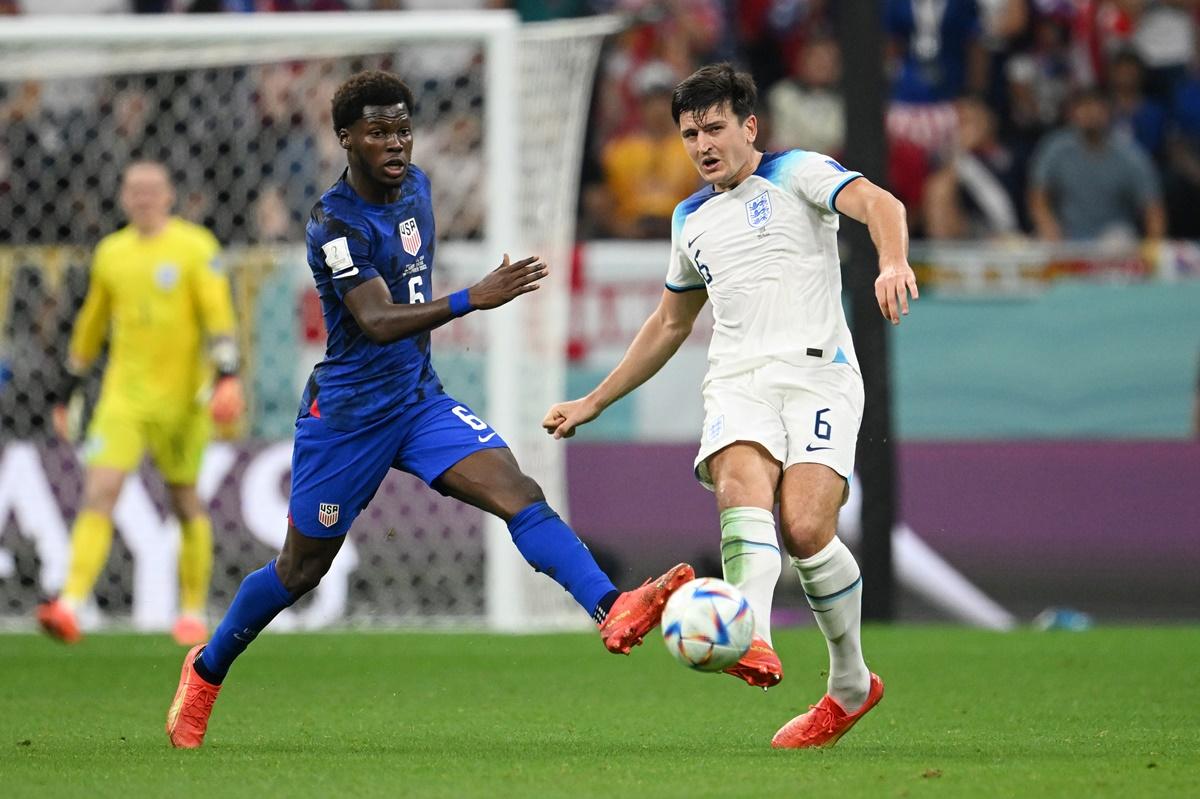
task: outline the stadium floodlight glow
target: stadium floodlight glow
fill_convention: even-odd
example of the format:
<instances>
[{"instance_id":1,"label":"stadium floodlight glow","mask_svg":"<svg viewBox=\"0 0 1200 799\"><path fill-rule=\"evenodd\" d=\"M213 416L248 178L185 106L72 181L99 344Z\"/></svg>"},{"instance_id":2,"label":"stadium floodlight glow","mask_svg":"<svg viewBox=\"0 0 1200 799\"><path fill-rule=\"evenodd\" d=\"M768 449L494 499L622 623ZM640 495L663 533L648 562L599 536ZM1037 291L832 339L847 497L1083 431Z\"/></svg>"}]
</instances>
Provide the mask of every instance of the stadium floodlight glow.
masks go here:
<instances>
[{"instance_id":1,"label":"stadium floodlight glow","mask_svg":"<svg viewBox=\"0 0 1200 799\"><path fill-rule=\"evenodd\" d=\"M453 104L456 118L472 115L482 122L474 161L482 190L457 193L482 202L480 230L457 236L439 215L441 287L475 278L498 263L502 253L540 255L558 276L518 302L466 323L483 327L484 359L486 419L507 439L525 471L540 482L550 503L566 515L564 446L540 431L541 413L565 394L568 270L574 239L575 209L588 104L602 38L620 29L622 21L612 16L522 25L514 11L492 11L103 16L40 16L9 18L0 27L0 82L54 85L51 100L65 104L67 96L90 98L98 82L139 77L153 113L174 103L170 125L188 125L191 115L229 125L228 97L262 97L255 70L311 64L339 80L359 66L418 65L416 138L441 132L442 107ZM489 627L516 631L580 625L587 623L562 590L544 576L533 574L513 546L503 521L486 517L484 612ZM111 180L112 164L89 163L73 166L64 158L28 197L13 197L48 218L44 233L82 225L85 214L54 203L79 181ZM196 136L170 166L198 181L222 181L230 170L252 168L255 151L218 155L210 137ZM247 214L235 215L215 199L209 211L217 220L230 262L261 260ZM271 249L272 269L291 268L302 236ZM22 257L54 259L61 241L43 237ZM276 272L247 275L247 290L268 290ZM13 209L2 209L0 224L10 227L24 225ZM307 87L327 106L326 86ZM434 192L457 188L435 176ZM466 104L461 94L478 90L479 103ZM254 310L244 297L239 302L240 317ZM467 73L471 89L462 89L455 79ZM0 252L0 266L14 261ZM76 247L90 246L77 235Z\"/></svg>"}]
</instances>

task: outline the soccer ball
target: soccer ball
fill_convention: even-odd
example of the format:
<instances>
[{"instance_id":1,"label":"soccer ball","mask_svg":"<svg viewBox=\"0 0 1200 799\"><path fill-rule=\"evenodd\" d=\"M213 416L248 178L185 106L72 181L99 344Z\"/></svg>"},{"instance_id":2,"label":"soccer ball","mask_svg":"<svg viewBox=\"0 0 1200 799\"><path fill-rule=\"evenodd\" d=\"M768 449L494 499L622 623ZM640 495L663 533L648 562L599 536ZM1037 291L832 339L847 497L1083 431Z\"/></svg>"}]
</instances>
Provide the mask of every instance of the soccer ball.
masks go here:
<instances>
[{"instance_id":1,"label":"soccer ball","mask_svg":"<svg viewBox=\"0 0 1200 799\"><path fill-rule=\"evenodd\" d=\"M663 637L668 650L678 661L692 669L711 672L721 671L737 662L750 647L754 633L754 615L749 603L738 589L723 580L712 578L702 578L689 581L672 594L665 606L662 618Z\"/></svg>"}]
</instances>

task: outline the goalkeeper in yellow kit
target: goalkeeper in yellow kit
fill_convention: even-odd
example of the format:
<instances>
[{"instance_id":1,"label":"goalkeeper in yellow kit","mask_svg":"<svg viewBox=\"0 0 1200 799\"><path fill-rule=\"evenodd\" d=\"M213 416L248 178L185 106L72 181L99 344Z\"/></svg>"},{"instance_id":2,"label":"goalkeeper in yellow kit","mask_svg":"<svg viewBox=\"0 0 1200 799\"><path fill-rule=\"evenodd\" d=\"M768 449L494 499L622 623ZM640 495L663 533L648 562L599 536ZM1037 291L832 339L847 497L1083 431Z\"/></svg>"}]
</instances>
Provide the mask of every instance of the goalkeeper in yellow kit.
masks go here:
<instances>
[{"instance_id":1,"label":"goalkeeper in yellow kit","mask_svg":"<svg viewBox=\"0 0 1200 799\"><path fill-rule=\"evenodd\" d=\"M73 329L67 367L72 382L58 396L66 398L76 393L81 376L96 359L107 335L109 347L101 394L83 446L85 470L83 503L73 526L68 577L59 597L38 606L37 620L50 635L70 644L80 639L77 609L87 600L108 557L113 533L112 513L125 478L148 451L166 483L172 511L178 517L182 531L179 565L182 610L172 633L179 644L194 645L208 638L204 616L212 564L212 528L195 488L201 461L214 421L222 425L235 422L244 409L229 284L219 265L219 245L210 231L171 215L174 193L167 170L161 163L140 161L125 168L119 200L130 224L104 238L95 250L87 295ZM71 438L66 404L54 407L54 425L60 436Z\"/></svg>"}]
</instances>

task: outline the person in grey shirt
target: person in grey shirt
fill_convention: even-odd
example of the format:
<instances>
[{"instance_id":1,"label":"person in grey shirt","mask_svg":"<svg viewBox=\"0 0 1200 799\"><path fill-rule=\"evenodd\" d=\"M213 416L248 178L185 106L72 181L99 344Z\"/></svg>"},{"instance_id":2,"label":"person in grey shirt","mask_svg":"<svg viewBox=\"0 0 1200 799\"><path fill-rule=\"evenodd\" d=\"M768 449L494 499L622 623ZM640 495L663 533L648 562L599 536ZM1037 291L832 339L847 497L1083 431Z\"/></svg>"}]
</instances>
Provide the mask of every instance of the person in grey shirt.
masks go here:
<instances>
[{"instance_id":1,"label":"person in grey shirt","mask_svg":"<svg viewBox=\"0 0 1200 799\"><path fill-rule=\"evenodd\" d=\"M1115 236L1131 238L1141 235L1152 240L1165 236L1165 213L1159 179L1151 160L1137 144L1126 137L1110 134L1111 114L1107 98L1096 89L1084 89L1071 98L1068 112L1069 126L1047 135L1039 144L1034 154L1030 170L1029 211L1039 237L1046 240L1109 238Z\"/></svg>"}]
</instances>

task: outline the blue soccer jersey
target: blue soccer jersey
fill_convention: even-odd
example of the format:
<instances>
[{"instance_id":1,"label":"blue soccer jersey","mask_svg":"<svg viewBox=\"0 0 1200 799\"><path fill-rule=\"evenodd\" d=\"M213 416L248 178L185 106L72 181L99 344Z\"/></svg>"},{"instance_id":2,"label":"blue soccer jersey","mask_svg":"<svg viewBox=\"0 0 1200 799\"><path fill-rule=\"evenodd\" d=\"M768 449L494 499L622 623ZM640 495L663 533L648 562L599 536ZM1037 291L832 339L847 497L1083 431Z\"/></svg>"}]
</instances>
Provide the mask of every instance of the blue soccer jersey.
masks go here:
<instances>
[{"instance_id":1,"label":"blue soccer jersey","mask_svg":"<svg viewBox=\"0 0 1200 799\"><path fill-rule=\"evenodd\" d=\"M432 296L435 230L429 179L417 166L409 165L398 201L380 206L365 202L342 177L314 206L306 230L308 260L322 305L327 334L326 358L314 368L303 395L300 415L318 415L333 429L353 430L381 418L396 409L423 400L441 391L441 384L432 366L428 330L384 345L369 341L342 300L347 291L378 276L386 281L394 303L427 302Z\"/></svg>"}]
</instances>

